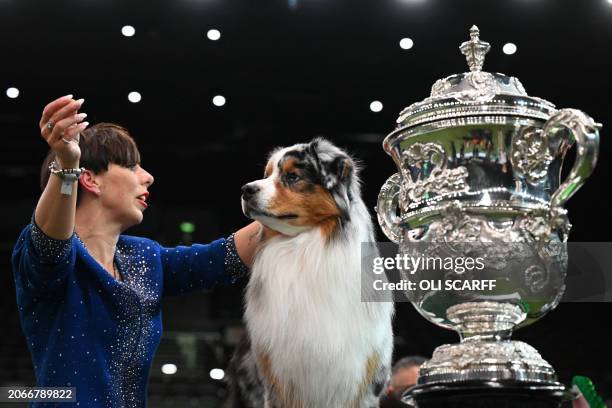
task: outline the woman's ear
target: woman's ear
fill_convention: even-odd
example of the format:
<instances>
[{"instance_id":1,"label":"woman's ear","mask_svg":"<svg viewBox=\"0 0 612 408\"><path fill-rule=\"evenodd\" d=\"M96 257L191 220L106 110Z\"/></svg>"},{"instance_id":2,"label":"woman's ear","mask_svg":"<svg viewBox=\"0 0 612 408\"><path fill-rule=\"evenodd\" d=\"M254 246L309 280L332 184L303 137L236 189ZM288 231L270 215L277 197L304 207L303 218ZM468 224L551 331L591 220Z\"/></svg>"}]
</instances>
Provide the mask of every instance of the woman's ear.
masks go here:
<instances>
[{"instance_id":1,"label":"woman's ear","mask_svg":"<svg viewBox=\"0 0 612 408\"><path fill-rule=\"evenodd\" d=\"M90 170L84 170L79 179L80 186L85 190L97 196L99 196L101 192L99 184L95 174Z\"/></svg>"}]
</instances>

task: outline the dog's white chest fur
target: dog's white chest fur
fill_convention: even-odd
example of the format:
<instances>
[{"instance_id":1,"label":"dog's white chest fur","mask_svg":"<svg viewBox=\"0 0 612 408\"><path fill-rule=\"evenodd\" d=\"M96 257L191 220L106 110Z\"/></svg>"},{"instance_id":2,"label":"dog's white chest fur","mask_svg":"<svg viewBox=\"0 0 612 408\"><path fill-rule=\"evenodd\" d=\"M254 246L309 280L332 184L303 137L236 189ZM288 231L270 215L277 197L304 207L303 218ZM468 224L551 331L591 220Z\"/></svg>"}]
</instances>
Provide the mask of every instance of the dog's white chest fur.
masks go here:
<instances>
[{"instance_id":1,"label":"dog's white chest fur","mask_svg":"<svg viewBox=\"0 0 612 408\"><path fill-rule=\"evenodd\" d=\"M317 228L292 237L275 237L263 248L256 258L247 290L246 320L255 353L265 353L269 361L272 374L278 382L290 388L292 395L308 408L345 408L357 402L357 406L370 406L363 398L366 379L369 364L389 364L392 348L391 316L393 312L393 303L366 303L361 301L360 256L360 243L370 240L369 220L364 219L361 227L351 226L355 230L339 239L326 244Z\"/></svg>"}]
</instances>

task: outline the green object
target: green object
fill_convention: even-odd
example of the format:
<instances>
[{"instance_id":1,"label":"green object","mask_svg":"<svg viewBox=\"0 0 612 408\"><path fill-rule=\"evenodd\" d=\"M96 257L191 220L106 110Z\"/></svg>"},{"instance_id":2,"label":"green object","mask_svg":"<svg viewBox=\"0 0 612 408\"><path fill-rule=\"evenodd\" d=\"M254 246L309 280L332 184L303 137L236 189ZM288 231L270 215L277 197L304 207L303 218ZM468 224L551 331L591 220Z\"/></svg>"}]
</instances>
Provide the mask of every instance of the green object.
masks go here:
<instances>
[{"instance_id":1,"label":"green object","mask_svg":"<svg viewBox=\"0 0 612 408\"><path fill-rule=\"evenodd\" d=\"M592 382L588 377L582 376L574 376L572 380L572 384L577 386L591 408L606 408L603 399L598 395Z\"/></svg>"},{"instance_id":2,"label":"green object","mask_svg":"<svg viewBox=\"0 0 612 408\"><path fill-rule=\"evenodd\" d=\"M195 224L191 222L183 222L180 224L180 228L181 232L186 233L193 233L195 230Z\"/></svg>"},{"instance_id":3,"label":"green object","mask_svg":"<svg viewBox=\"0 0 612 408\"><path fill-rule=\"evenodd\" d=\"M519 304L523 310L526 314L530 314L529 313L531 309L531 308L529 303L522 300L521 301L520 299Z\"/></svg>"}]
</instances>

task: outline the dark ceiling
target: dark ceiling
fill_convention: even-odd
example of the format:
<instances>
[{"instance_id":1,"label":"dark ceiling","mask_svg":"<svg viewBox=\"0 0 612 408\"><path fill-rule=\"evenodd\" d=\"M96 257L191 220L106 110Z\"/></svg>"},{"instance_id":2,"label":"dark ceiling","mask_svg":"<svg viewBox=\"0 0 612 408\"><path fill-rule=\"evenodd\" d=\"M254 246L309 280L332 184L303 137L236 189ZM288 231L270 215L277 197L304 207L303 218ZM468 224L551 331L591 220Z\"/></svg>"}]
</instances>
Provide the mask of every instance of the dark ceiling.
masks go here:
<instances>
[{"instance_id":1,"label":"dark ceiling","mask_svg":"<svg viewBox=\"0 0 612 408\"><path fill-rule=\"evenodd\" d=\"M592 180L569 203L574 229L572 239L583 241L606 240L606 234L594 227L608 207L601 197L609 172L610 149L605 138L612 115L609 96L612 86L605 78L612 72L612 5L605 0L521 0L503 1L477 0L277 0L180 0L168 1L58 0L51 2L28 0L0 0L1 76L1 92L13 85L22 91L18 99L0 98L0 126L4 153L0 170L0 180L8 194L3 205L15 206L27 215L36 195L38 168L46 147L38 135L37 124L42 106L51 99L69 93L87 99L83 109L91 122L115 121L130 129L142 148L145 165L158 179L152 190L152 208L206 208L219 216L218 233L244 224L238 202L240 185L260 176L268 149L322 135L347 148L365 162L365 197L372 208L378 189L395 168L380 146L384 135L391 131L400 109L427 96L431 85L438 78L466 70L465 59L457 49L473 23L480 27L483 39L493 44L484 68L519 77L530 94L548 99L559 107L579 107L604 124L600 164ZM209 28L218 28L223 36L216 43L205 38ZM518 53L509 56L502 53L503 43L517 43ZM136 89L144 97L139 104L129 103L126 95ZM415 46L408 51L397 46L402 37L413 38ZM129 38L120 35L122 25L134 25L137 34ZM212 105L211 98L219 93L228 99L222 109ZM371 100L383 101L384 111L375 114L368 109ZM3 232L13 232L26 220L16 217L12 228L3 228ZM148 219L142 228L157 229Z\"/></svg>"}]
</instances>

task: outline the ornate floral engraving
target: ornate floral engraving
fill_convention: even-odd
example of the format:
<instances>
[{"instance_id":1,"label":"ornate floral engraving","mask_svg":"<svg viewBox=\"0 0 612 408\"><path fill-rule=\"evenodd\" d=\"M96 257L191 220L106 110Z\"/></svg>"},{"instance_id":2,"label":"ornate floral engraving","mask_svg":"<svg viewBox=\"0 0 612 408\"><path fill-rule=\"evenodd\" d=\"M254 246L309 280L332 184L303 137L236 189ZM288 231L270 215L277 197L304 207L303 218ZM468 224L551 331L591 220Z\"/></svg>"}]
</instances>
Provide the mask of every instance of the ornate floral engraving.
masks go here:
<instances>
[{"instance_id":1,"label":"ornate floral engraving","mask_svg":"<svg viewBox=\"0 0 612 408\"><path fill-rule=\"evenodd\" d=\"M402 171L406 182L402 184L400 195L403 208L411 202L419 201L427 197L428 194L440 195L455 192L469 191L469 187L467 183L468 172L466 168L462 166L452 169L446 169L446 153L444 149L440 144L434 143L415 143L402 153ZM424 170L426 165L432 166L428 175L422 178L421 175ZM413 178L413 172L421 173Z\"/></svg>"},{"instance_id":2,"label":"ornate floral engraving","mask_svg":"<svg viewBox=\"0 0 612 408\"><path fill-rule=\"evenodd\" d=\"M446 152L443 146L437 143L413 143L403 154L403 165L406 166L422 165L429 162L437 166L445 166Z\"/></svg>"},{"instance_id":3,"label":"ornate floral engraving","mask_svg":"<svg viewBox=\"0 0 612 408\"><path fill-rule=\"evenodd\" d=\"M400 173L395 173L387 180L381 189L375 210L377 214L378 222L386 236L393 242L398 243L400 239L402 228L400 224L400 218L397 213L399 204L399 196L401 181Z\"/></svg>"},{"instance_id":4,"label":"ornate floral engraving","mask_svg":"<svg viewBox=\"0 0 612 408\"><path fill-rule=\"evenodd\" d=\"M592 118L581 111L574 109L560 109L544 127L544 132L553 132L552 128L566 127L577 133L595 133L600 129L602 125L595 122Z\"/></svg>"},{"instance_id":5,"label":"ornate floral engraving","mask_svg":"<svg viewBox=\"0 0 612 408\"><path fill-rule=\"evenodd\" d=\"M432 87L431 92L431 97L437 97L446 94L451 87L451 83L448 80L444 79L440 79L436 81Z\"/></svg>"},{"instance_id":6,"label":"ornate floral engraving","mask_svg":"<svg viewBox=\"0 0 612 408\"><path fill-rule=\"evenodd\" d=\"M520 232L521 230L520 242L537 242L548 245L552 241L550 236L557 232L560 234L559 239L561 242L565 242L571 226L567 217L565 209L559 208L553 208L547 212L535 213L527 217L521 217L518 222Z\"/></svg>"},{"instance_id":7,"label":"ornate floral engraving","mask_svg":"<svg viewBox=\"0 0 612 408\"><path fill-rule=\"evenodd\" d=\"M484 97L487 99L491 99L497 94L501 93L501 88L498 82L492 74L485 72L478 71L469 73L466 78L468 83L471 85L472 89L467 89L460 100L479 100Z\"/></svg>"},{"instance_id":8,"label":"ornate floral engraving","mask_svg":"<svg viewBox=\"0 0 612 408\"><path fill-rule=\"evenodd\" d=\"M517 133L514 137L512 143L512 150L511 161L514 168L522 174L530 183L535 184L539 183L545 180L548 174L548 168L553 159L553 157L550 152L548 140L545 133L540 129L533 127L527 127L522 131Z\"/></svg>"},{"instance_id":9,"label":"ornate floral engraving","mask_svg":"<svg viewBox=\"0 0 612 408\"><path fill-rule=\"evenodd\" d=\"M545 287L549 280L549 275L547 270L540 265L530 265L525 271L525 283L528 289L533 293L537 293Z\"/></svg>"},{"instance_id":10,"label":"ornate floral engraving","mask_svg":"<svg viewBox=\"0 0 612 408\"><path fill-rule=\"evenodd\" d=\"M451 77L438 80L432 87L431 95L427 100L433 101L439 98L454 98L460 101L474 101L485 102L493 100L496 95L502 93L502 89L498 81L493 74L481 71L465 73L463 79L456 84L451 83L455 78Z\"/></svg>"},{"instance_id":11,"label":"ornate floral engraving","mask_svg":"<svg viewBox=\"0 0 612 408\"><path fill-rule=\"evenodd\" d=\"M481 235L481 221L477 218L468 216L459 202L455 201L448 204L442 212L443 216L439 227L436 232L436 237L435 241L442 242L452 245L454 250L458 252L462 252L468 248L458 248L457 245L467 246L471 243L480 241Z\"/></svg>"},{"instance_id":12,"label":"ornate floral engraving","mask_svg":"<svg viewBox=\"0 0 612 408\"><path fill-rule=\"evenodd\" d=\"M525 343L517 341L496 342L476 341L467 341L456 345L444 345L436 348L431 359L422 366L420 371L421 379L425 383L442 381L443 382L490 378L502 379L541 380L554 380L554 369L541 356L534 348Z\"/></svg>"},{"instance_id":13,"label":"ornate floral engraving","mask_svg":"<svg viewBox=\"0 0 612 408\"><path fill-rule=\"evenodd\" d=\"M425 195L429 193L442 194L461 191L468 191L468 186L466 180L468 176L468 170L464 167L459 167L454 169L434 169L427 179L411 183L404 188L403 193L403 197L405 201L410 202L417 201L423 199Z\"/></svg>"}]
</instances>

